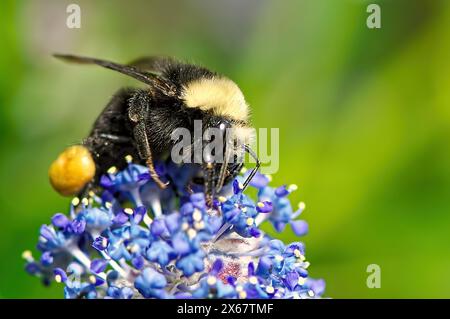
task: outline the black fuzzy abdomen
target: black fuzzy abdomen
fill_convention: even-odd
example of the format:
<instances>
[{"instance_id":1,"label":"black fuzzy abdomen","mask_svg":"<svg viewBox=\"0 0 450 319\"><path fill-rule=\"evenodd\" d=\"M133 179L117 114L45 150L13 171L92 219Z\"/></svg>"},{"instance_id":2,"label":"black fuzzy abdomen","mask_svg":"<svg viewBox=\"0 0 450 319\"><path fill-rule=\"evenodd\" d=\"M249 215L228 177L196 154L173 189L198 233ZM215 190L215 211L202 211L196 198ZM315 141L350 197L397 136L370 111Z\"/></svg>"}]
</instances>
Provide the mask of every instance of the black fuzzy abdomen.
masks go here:
<instances>
[{"instance_id":1,"label":"black fuzzy abdomen","mask_svg":"<svg viewBox=\"0 0 450 319\"><path fill-rule=\"evenodd\" d=\"M135 91L132 89L120 89L113 97L95 121L90 134L84 141L83 144L88 147L92 154L96 165L96 180L107 171L110 167L115 166L119 169L123 169L126 165L125 156L129 155L138 160L138 154L133 140L131 123L128 118L128 100Z\"/></svg>"}]
</instances>

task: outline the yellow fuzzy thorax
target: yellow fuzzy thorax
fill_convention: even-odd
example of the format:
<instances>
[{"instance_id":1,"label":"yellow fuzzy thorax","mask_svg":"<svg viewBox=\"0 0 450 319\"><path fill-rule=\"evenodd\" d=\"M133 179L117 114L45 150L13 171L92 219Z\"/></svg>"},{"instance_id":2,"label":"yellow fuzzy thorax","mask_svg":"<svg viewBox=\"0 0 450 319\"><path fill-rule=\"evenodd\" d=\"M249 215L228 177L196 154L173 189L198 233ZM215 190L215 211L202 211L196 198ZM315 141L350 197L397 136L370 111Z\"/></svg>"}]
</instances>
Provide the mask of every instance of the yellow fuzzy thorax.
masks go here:
<instances>
[{"instance_id":1,"label":"yellow fuzzy thorax","mask_svg":"<svg viewBox=\"0 0 450 319\"><path fill-rule=\"evenodd\" d=\"M182 97L187 107L196 108L206 111L212 111L215 115L223 116L241 121L247 121L248 117L248 106L242 93L238 86L232 81L226 78L218 77L212 78L204 78L197 80L185 85L183 92Z\"/></svg>"}]
</instances>

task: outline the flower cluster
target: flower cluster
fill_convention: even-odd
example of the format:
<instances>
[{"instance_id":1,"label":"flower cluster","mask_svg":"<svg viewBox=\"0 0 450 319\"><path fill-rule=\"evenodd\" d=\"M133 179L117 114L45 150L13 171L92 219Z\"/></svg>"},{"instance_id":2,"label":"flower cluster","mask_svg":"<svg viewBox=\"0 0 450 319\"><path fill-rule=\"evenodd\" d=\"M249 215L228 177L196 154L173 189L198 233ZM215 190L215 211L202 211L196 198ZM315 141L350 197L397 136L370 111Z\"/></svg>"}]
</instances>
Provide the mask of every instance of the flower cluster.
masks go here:
<instances>
[{"instance_id":1,"label":"flower cluster","mask_svg":"<svg viewBox=\"0 0 450 319\"><path fill-rule=\"evenodd\" d=\"M160 164L156 167L160 175L171 182L169 187L161 191L151 179L147 168L136 164L128 157L128 165L122 172L112 168L100 180L101 191L98 196L92 192L85 199L73 198L68 216L57 212L51 219L51 225L42 225L37 247L41 254L39 259L34 259L30 251L24 252L27 272L40 277L46 285L53 280L64 284L64 294L66 298L303 298L316 298L321 296L324 290L324 280L309 279L303 242L296 242L286 245L282 241L268 237L259 227L264 222L270 222L279 233L289 224L295 234L301 236L307 232L307 224L297 218L305 207L303 203L294 211L287 196L296 189L295 185L274 188L268 185L271 177L257 173L249 185L257 190L256 202L244 194L242 184L247 175L238 176L209 206L201 189L188 188L192 167L178 166L172 163Z\"/></svg>"}]
</instances>

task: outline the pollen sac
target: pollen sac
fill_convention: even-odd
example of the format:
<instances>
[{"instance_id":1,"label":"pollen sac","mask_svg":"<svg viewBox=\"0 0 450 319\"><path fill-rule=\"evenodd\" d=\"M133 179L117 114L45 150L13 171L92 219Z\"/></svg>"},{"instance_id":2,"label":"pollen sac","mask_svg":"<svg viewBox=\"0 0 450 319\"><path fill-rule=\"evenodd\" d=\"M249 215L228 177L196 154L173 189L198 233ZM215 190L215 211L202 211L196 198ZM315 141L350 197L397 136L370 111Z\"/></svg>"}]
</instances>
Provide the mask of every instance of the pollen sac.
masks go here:
<instances>
[{"instance_id":1,"label":"pollen sac","mask_svg":"<svg viewBox=\"0 0 450 319\"><path fill-rule=\"evenodd\" d=\"M65 149L51 165L49 171L49 177L51 184L56 191L62 195L69 196L79 193L87 183L93 179L95 175L95 163L89 151L86 147L79 145L75 145Z\"/></svg>"}]
</instances>

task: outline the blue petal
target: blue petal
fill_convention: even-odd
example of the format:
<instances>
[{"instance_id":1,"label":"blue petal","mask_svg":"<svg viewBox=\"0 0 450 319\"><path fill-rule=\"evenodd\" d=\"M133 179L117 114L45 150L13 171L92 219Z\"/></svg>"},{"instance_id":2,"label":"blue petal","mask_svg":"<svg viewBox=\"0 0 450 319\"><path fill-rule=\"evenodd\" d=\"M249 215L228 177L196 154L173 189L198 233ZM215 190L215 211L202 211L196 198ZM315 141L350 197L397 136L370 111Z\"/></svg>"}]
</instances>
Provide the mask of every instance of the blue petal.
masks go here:
<instances>
[{"instance_id":1,"label":"blue petal","mask_svg":"<svg viewBox=\"0 0 450 319\"><path fill-rule=\"evenodd\" d=\"M132 262L133 266L137 269L142 269L144 265L144 258L141 256L137 256L133 258L132 257Z\"/></svg>"},{"instance_id":2,"label":"blue petal","mask_svg":"<svg viewBox=\"0 0 450 319\"><path fill-rule=\"evenodd\" d=\"M113 219L113 223L118 225L122 225L129 221L129 216L126 214L122 212L119 212Z\"/></svg>"},{"instance_id":3,"label":"blue petal","mask_svg":"<svg viewBox=\"0 0 450 319\"><path fill-rule=\"evenodd\" d=\"M48 266L52 264L53 262L53 257L50 251L45 251L41 256L41 262L44 266Z\"/></svg>"},{"instance_id":4,"label":"blue petal","mask_svg":"<svg viewBox=\"0 0 450 319\"><path fill-rule=\"evenodd\" d=\"M86 223L84 219L75 219L77 220L73 220L72 223L68 226L68 230L73 233L76 234L81 234L85 231L86 227Z\"/></svg>"},{"instance_id":5,"label":"blue petal","mask_svg":"<svg viewBox=\"0 0 450 319\"><path fill-rule=\"evenodd\" d=\"M260 213L267 213L272 212L273 208L273 206L272 202L268 201L262 201L264 202L259 202L256 206L256 210Z\"/></svg>"},{"instance_id":6,"label":"blue petal","mask_svg":"<svg viewBox=\"0 0 450 319\"><path fill-rule=\"evenodd\" d=\"M284 186L281 186L275 189L275 195L279 197L284 197L288 195L289 193L288 189L287 189L286 185L282 185Z\"/></svg>"},{"instance_id":7,"label":"blue petal","mask_svg":"<svg viewBox=\"0 0 450 319\"><path fill-rule=\"evenodd\" d=\"M165 220L165 224L169 232L172 234L179 230L180 226L180 221L179 223L180 217L181 216L177 213L173 213L171 214L166 216L164 220Z\"/></svg>"},{"instance_id":8,"label":"blue petal","mask_svg":"<svg viewBox=\"0 0 450 319\"><path fill-rule=\"evenodd\" d=\"M262 233L259 229L255 227L251 227L249 230L251 236L256 238L260 237Z\"/></svg>"},{"instance_id":9,"label":"blue petal","mask_svg":"<svg viewBox=\"0 0 450 319\"><path fill-rule=\"evenodd\" d=\"M214 275L218 274L222 269L223 267L223 261L219 258L215 260L211 268L210 273Z\"/></svg>"},{"instance_id":10,"label":"blue petal","mask_svg":"<svg viewBox=\"0 0 450 319\"><path fill-rule=\"evenodd\" d=\"M302 236L307 234L308 232L308 225L305 221L301 220L297 220L295 221L291 221L290 224L294 233L298 236Z\"/></svg>"},{"instance_id":11,"label":"blue petal","mask_svg":"<svg viewBox=\"0 0 450 319\"><path fill-rule=\"evenodd\" d=\"M202 253L201 255L200 250L198 253L187 255L189 256L184 257L177 261L176 266L181 270L182 270L184 275L188 277L195 273L196 272L202 271L204 268L204 263Z\"/></svg>"},{"instance_id":12,"label":"blue petal","mask_svg":"<svg viewBox=\"0 0 450 319\"><path fill-rule=\"evenodd\" d=\"M58 213L54 215L51 220L53 225L56 227L61 228L65 228L70 222L69 218L63 214L59 213Z\"/></svg>"},{"instance_id":13,"label":"blue petal","mask_svg":"<svg viewBox=\"0 0 450 319\"><path fill-rule=\"evenodd\" d=\"M140 206L134 209L133 219L134 223L138 224L142 221L144 216L147 212L147 209L144 207L146 206Z\"/></svg>"},{"instance_id":14,"label":"blue petal","mask_svg":"<svg viewBox=\"0 0 450 319\"><path fill-rule=\"evenodd\" d=\"M190 253L191 251L191 247L187 238L186 235L182 234L176 234L172 240L172 246L175 252L180 255L185 255Z\"/></svg>"},{"instance_id":15,"label":"blue petal","mask_svg":"<svg viewBox=\"0 0 450 319\"><path fill-rule=\"evenodd\" d=\"M203 193L195 193L190 196L190 200L195 208L197 208L201 210L206 208L206 204L205 197Z\"/></svg>"},{"instance_id":16,"label":"blue petal","mask_svg":"<svg viewBox=\"0 0 450 319\"><path fill-rule=\"evenodd\" d=\"M96 259L91 262L90 269L91 271L97 274L102 272L105 270L108 263L106 260L102 259Z\"/></svg>"},{"instance_id":17,"label":"blue petal","mask_svg":"<svg viewBox=\"0 0 450 319\"><path fill-rule=\"evenodd\" d=\"M236 178L233 182L233 188L234 194L238 194L242 192L242 189L240 188L240 184L238 180Z\"/></svg>"},{"instance_id":18,"label":"blue petal","mask_svg":"<svg viewBox=\"0 0 450 319\"><path fill-rule=\"evenodd\" d=\"M96 238L95 239L92 245L94 248L100 251L102 251L106 249L108 245L109 241L107 238L100 236Z\"/></svg>"},{"instance_id":19,"label":"blue petal","mask_svg":"<svg viewBox=\"0 0 450 319\"><path fill-rule=\"evenodd\" d=\"M293 271L294 272L288 272L290 273L286 274L285 281L286 285L290 290L294 290L298 283L299 276L298 273Z\"/></svg>"},{"instance_id":20,"label":"blue petal","mask_svg":"<svg viewBox=\"0 0 450 319\"><path fill-rule=\"evenodd\" d=\"M248 265L248 275L249 277L254 276L255 272L255 268L253 262L250 262Z\"/></svg>"},{"instance_id":21,"label":"blue petal","mask_svg":"<svg viewBox=\"0 0 450 319\"><path fill-rule=\"evenodd\" d=\"M277 232L282 232L284 229L286 225L284 222L275 221L274 223L273 221L274 228L275 228Z\"/></svg>"},{"instance_id":22,"label":"blue petal","mask_svg":"<svg viewBox=\"0 0 450 319\"><path fill-rule=\"evenodd\" d=\"M315 295L317 296L321 296L324 293L326 284L325 285L325 281L322 279L318 279L320 280L312 280L311 289L312 290L313 290Z\"/></svg>"},{"instance_id":23,"label":"blue petal","mask_svg":"<svg viewBox=\"0 0 450 319\"><path fill-rule=\"evenodd\" d=\"M187 202L182 205L180 209L180 213L182 216L186 216L191 215L194 210L194 206L191 202Z\"/></svg>"},{"instance_id":24,"label":"blue petal","mask_svg":"<svg viewBox=\"0 0 450 319\"><path fill-rule=\"evenodd\" d=\"M162 266L166 266L169 262L171 259L173 253L173 249L166 242L159 240L160 241L153 242L150 247L147 250L146 256L150 261L157 262Z\"/></svg>"},{"instance_id":25,"label":"blue petal","mask_svg":"<svg viewBox=\"0 0 450 319\"><path fill-rule=\"evenodd\" d=\"M56 276L60 276L61 280L61 282L66 282L67 280L67 275L65 271L63 269L59 268L55 268L53 271L53 274Z\"/></svg>"},{"instance_id":26,"label":"blue petal","mask_svg":"<svg viewBox=\"0 0 450 319\"><path fill-rule=\"evenodd\" d=\"M102 209L96 207L88 209L82 213L85 219L87 227L102 230L108 228L112 223L111 217L109 213L102 208Z\"/></svg>"},{"instance_id":27,"label":"blue petal","mask_svg":"<svg viewBox=\"0 0 450 319\"><path fill-rule=\"evenodd\" d=\"M267 186L269 182L269 178L265 175L260 173L261 172L257 172L250 182L250 185L254 187L259 189L263 188ZM248 175L250 171L246 174L247 175Z\"/></svg>"},{"instance_id":28,"label":"blue petal","mask_svg":"<svg viewBox=\"0 0 450 319\"><path fill-rule=\"evenodd\" d=\"M160 219L155 219L151 225L151 232L153 236L161 236L166 230L166 228L164 220Z\"/></svg>"},{"instance_id":29,"label":"blue petal","mask_svg":"<svg viewBox=\"0 0 450 319\"><path fill-rule=\"evenodd\" d=\"M305 255L305 246L303 243L299 242L292 242L294 243L290 243L286 248L284 253L288 256L293 255L295 252L295 250L299 250L301 254Z\"/></svg>"},{"instance_id":30,"label":"blue petal","mask_svg":"<svg viewBox=\"0 0 450 319\"><path fill-rule=\"evenodd\" d=\"M263 277L267 277L269 275L271 267L272 267L272 262L270 258L266 256L262 256L259 261L258 264L258 266L256 270L256 275Z\"/></svg>"},{"instance_id":31,"label":"blue petal","mask_svg":"<svg viewBox=\"0 0 450 319\"><path fill-rule=\"evenodd\" d=\"M164 294L160 290L164 288L167 284L166 278L161 274L151 268L145 268L140 275L136 278L134 286L145 298L158 297L162 296Z\"/></svg>"}]
</instances>

